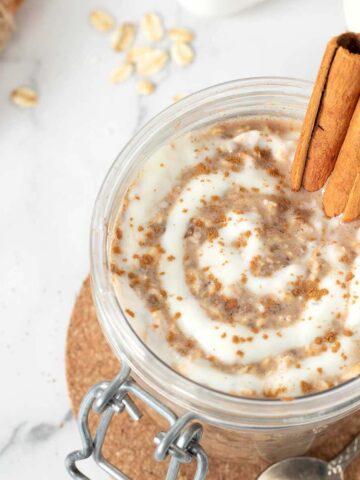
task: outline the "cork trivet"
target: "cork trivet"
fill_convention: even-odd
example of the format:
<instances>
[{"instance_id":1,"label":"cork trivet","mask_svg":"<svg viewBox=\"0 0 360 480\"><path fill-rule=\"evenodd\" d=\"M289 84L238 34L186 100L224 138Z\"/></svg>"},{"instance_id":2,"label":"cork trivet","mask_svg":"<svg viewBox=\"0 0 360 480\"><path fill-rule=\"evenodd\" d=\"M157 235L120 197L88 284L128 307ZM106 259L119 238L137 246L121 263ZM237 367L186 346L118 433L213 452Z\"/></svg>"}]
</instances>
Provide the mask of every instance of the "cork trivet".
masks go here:
<instances>
[{"instance_id":1,"label":"cork trivet","mask_svg":"<svg viewBox=\"0 0 360 480\"><path fill-rule=\"evenodd\" d=\"M119 363L107 343L102 333L97 320L95 308L92 301L89 278L85 280L74 307L68 331L66 354L66 370L69 393L73 411L76 416L81 401L84 395L93 384L101 380L109 380L116 374L119 368ZM133 480L160 480L165 478L167 463L157 463L153 458L154 448L153 439L159 428L146 413L139 422L132 421L125 412L114 417L107 435L103 451L106 458L116 466L120 468ZM240 464L236 465L219 461L209 458L210 472L208 476L208 480L255 480L265 465ZM360 415L352 415L346 430L333 427L333 441L311 451L310 454L326 459L331 459L347 444L360 429ZM347 469L346 480L360 480L360 458ZM193 468L182 467L180 480L189 480L193 479ZM93 432L97 420L94 415L90 415L90 427ZM143 412L142 404L138 405Z\"/></svg>"}]
</instances>

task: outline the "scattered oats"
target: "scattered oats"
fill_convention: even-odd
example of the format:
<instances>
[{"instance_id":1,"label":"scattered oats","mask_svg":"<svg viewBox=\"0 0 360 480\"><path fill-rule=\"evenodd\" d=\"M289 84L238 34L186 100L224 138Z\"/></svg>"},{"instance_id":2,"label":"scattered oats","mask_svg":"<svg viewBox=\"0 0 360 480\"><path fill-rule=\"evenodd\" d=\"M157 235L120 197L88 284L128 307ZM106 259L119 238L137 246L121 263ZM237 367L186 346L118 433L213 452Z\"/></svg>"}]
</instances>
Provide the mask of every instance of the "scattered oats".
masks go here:
<instances>
[{"instance_id":1,"label":"scattered oats","mask_svg":"<svg viewBox=\"0 0 360 480\"><path fill-rule=\"evenodd\" d=\"M148 53L152 50L150 47L144 46L134 46L128 51L127 56L126 58L128 62L137 63L138 60L144 55Z\"/></svg>"},{"instance_id":2,"label":"scattered oats","mask_svg":"<svg viewBox=\"0 0 360 480\"><path fill-rule=\"evenodd\" d=\"M97 30L103 32L107 32L111 30L112 29L114 25L114 21L112 17L108 14L105 12L101 10L94 10L90 13L89 18L90 22L93 27Z\"/></svg>"},{"instance_id":3,"label":"scattered oats","mask_svg":"<svg viewBox=\"0 0 360 480\"><path fill-rule=\"evenodd\" d=\"M135 37L135 28L134 24L130 23L123 23L116 31L113 36L112 41L112 46L114 50L118 52L122 52L130 48L134 41Z\"/></svg>"},{"instance_id":4,"label":"scattered oats","mask_svg":"<svg viewBox=\"0 0 360 480\"><path fill-rule=\"evenodd\" d=\"M113 84L115 84L123 82L129 78L132 75L134 67L131 63L122 63L124 64L120 65L114 69L111 75L111 80Z\"/></svg>"},{"instance_id":5,"label":"scattered oats","mask_svg":"<svg viewBox=\"0 0 360 480\"><path fill-rule=\"evenodd\" d=\"M38 98L36 92L32 89L31 88L26 86L22 86L15 89L11 92L11 98L12 102L18 106L26 108L27 107L31 107L35 106L38 102Z\"/></svg>"},{"instance_id":6,"label":"scattered oats","mask_svg":"<svg viewBox=\"0 0 360 480\"><path fill-rule=\"evenodd\" d=\"M133 73L135 68L137 74L143 77L147 77L155 74L163 69L169 60L169 52L159 48L155 48L145 45L134 45L137 27L134 23L125 22L115 29L111 39L113 49L117 52L126 52L124 63L115 68L111 74L111 83L116 84L126 81ZM195 37L191 30L181 27L176 27L167 30L168 38L172 41L171 52L171 57L178 65L183 66L192 63L195 55L193 48L189 43ZM140 28L146 39L152 42L157 42L163 39L165 32L162 19L155 11L144 14L140 22ZM106 32L114 28L114 18L102 10L92 10L89 15L90 23L96 30ZM37 103L36 93L25 87L25 93L18 98L18 89L12 93L13 103L24 106L31 106ZM152 82L145 79L136 83L136 90L143 95L148 95L154 92L156 85ZM173 95L173 102L177 102L187 95L181 94Z\"/></svg>"},{"instance_id":7,"label":"scattered oats","mask_svg":"<svg viewBox=\"0 0 360 480\"><path fill-rule=\"evenodd\" d=\"M155 42L161 40L163 37L164 31L162 21L158 14L152 12L145 14L141 20L141 28L145 36L149 41L153 41Z\"/></svg>"},{"instance_id":8,"label":"scattered oats","mask_svg":"<svg viewBox=\"0 0 360 480\"><path fill-rule=\"evenodd\" d=\"M193 32L185 28L179 27L175 28L173 28L168 31L168 34L171 40L175 42L190 42L192 41L194 37Z\"/></svg>"},{"instance_id":9,"label":"scattered oats","mask_svg":"<svg viewBox=\"0 0 360 480\"><path fill-rule=\"evenodd\" d=\"M151 81L145 80L141 80L143 81L139 81L136 85L136 91L142 95L149 95L153 93L156 87L155 86Z\"/></svg>"},{"instance_id":10,"label":"scattered oats","mask_svg":"<svg viewBox=\"0 0 360 480\"><path fill-rule=\"evenodd\" d=\"M192 48L189 44L182 42L175 42L171 47L171 56L172 58L178 65L183 66L187 65L193 62L194 58L194 52Z\"/></svg>"},{"instance_id":11,"label":"scattered oats","mask_svg":"<svg viewBox=\"0 0 360 480\"><path fill-rule=\"evenodd\" d=\"M154 74L160 71L164 67L168 60L168 54L161 50L157 49L153 49L138 58L136 65L137 73L143 76L149 76Z\"/></svg>"},{"instance_id":12,"label":"scattered oats","mask_svg":"<svg viewBox=\"0 0 360 480\"><path fill-rule=\"evenodd\" d=\"M175 103L179 101L187 96L186 94L181 94L181 93L179 94L175 94L172 98L173 103Z\"/></svg>"}]
</instances>

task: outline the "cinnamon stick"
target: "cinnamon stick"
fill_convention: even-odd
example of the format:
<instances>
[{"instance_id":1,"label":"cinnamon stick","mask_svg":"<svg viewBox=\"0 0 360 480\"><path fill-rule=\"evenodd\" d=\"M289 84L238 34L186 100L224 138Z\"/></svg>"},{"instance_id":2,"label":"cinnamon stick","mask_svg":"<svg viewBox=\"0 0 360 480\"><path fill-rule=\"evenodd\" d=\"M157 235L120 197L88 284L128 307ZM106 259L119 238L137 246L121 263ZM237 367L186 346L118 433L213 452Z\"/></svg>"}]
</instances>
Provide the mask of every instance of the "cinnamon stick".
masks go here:
<instances>
[{"instance_id":1,"label":"cinnamon stick","mask_svg":"<svg viewBox=\"0 0 360 480\"><path fill-rule=\"evenodd\" d=\"M301 187L310 143L321 102L327 79L328 73L337 49L337 38L335 37L327 44L313 90L308 106L305 118L302 127L291 171L291 186L293 190L298 191Z\"/></svg>"},{"instance_id":2,"label":"cinnamon stick","mask_svg":"<svg viewBox=\"0 0 360 480\"><path fill-rule=\"evenodd\" d=\"M347 203L344 210L343 219L344 222L350 222L357 219L360 215L360 173L358 173L351 189Z\"/></svg>"},{"instance_id":3,"label":"cinnamon stick","mask_svg":"<svg viewBox=\"0 0 360 480\"><path fill-rule=\"evenodd\" d=\"M338 157L332 174L326 187L323 199L323 204L325 212L328 217L332 217L341 214L344 210L357 175L360 171L360 97L352 117L346 136Z\"/></svg>"},{"instance_id":4,"label":"cinnamon stick","mask_svg":"<svg viewBox=\"0 0 360 480\"><path fill-rule=\"evenodd\" d=\"M291 185L293 190L299 190L302 184L307 191L316 191L323 187L334 167L338 155L346 134L360 94L360 35L349 32L334 38L329 42L325 51L303 125L291 172Z\"/></svg>"}]
</instances>

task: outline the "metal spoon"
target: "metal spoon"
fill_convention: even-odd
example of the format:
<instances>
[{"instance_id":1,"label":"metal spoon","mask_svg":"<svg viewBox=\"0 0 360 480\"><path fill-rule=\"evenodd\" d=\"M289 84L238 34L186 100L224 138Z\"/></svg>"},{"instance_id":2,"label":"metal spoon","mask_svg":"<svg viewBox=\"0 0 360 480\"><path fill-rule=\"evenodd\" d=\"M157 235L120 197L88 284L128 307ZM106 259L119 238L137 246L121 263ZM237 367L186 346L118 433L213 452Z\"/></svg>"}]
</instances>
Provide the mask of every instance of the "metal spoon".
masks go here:
<instances>
[{"instance_id":1,"label":"metal spoon","mask_svg":"<svg viewBox=\"0 0 360 480\"><path fill-rule=\"evenodd\" d=\"M259 475L258 480L336 480L344 480L344 472L348 465L360 454L360 433L339 455L329 462L312 457L294 457L283 460L272 465Z\"/></svg>"}]
</instances>

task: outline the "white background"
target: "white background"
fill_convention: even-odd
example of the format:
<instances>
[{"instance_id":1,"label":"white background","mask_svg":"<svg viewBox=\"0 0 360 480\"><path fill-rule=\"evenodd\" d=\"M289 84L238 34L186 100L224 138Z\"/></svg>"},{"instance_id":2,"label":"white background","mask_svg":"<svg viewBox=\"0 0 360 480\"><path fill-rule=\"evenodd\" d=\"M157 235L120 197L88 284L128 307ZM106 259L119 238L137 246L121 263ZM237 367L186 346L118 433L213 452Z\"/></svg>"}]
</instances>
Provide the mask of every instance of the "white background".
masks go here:
<instances>
[{"instance_id":1,"label":"white background","mask_svg":"<svg viewBox=\"0 0 360 480\"><path fill-rule=\"evenodd\" d=\"M89 269L88 244L90 217L96 194L111 163L124 144L145 121L171 102L172 96L179 93L189 93L214 83L242 77L265 75L293 76L313 80L326 42L332 36L345 30L341 0L268 0L236 16L220 19L196 18L183 11L174 0L66 0L28 0L18 15L18 30L0 60L0 371L0 479L67 479L63 466L64 454L80 445L75 423L71 417L64 372L64 353L67 324L76 295ZM167 26L188 26L196 32L196 62L184 70L171 65L160 77L157 92L150 97L138 98L133 82L113 87L109 81L109 73L122 59L110 49L108 36L93 30L88 23L88 12L94 8L105 8L119 20L137 21L145 11L154 9L162 14ZM39 93L39 104L33 109L20 109L9 102L9 91L21 84L33 86Z\"/></svg>"}]
</instances>

